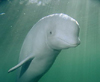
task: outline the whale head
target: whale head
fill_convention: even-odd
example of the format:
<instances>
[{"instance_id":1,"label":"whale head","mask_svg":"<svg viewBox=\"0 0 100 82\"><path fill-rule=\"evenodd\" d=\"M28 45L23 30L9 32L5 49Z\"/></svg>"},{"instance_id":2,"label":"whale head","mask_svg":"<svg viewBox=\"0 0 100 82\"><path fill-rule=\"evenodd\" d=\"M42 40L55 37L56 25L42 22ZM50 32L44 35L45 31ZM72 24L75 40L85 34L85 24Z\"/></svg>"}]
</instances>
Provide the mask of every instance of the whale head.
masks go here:
<instances>
[{"instance_id":1,"label":"whale head","mask_svg":"<svg viewBox=\"0 0 100 82\"><path fill-rule=\"evenodd\" d=\"M80 44L79 33L79 25L77 21L69 16L65 14L57 14L55 15L53 17L53 15L49 18L47 19L49 19L48 23L49 21L47 32L47 44L53 49L59 50L64 49L70 48L71 47L75 47L79 45Z\"/></svg>"}]
</instances>

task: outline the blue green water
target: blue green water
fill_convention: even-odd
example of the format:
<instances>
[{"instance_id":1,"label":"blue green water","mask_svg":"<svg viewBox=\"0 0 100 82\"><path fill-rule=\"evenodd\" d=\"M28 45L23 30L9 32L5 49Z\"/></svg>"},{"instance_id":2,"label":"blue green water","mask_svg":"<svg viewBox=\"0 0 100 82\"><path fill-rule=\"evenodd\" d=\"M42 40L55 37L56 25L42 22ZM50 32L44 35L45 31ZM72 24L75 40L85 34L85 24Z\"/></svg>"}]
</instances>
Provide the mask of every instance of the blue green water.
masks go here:
<instances>
[{"instance_id":1,"label":"blue green water","mask_svg":"<svg viewBox=\"0 0 100 82\"><path fill-rule=\"evenodd\" d=\"M27 2L32 0L0 0L0 82L15 82L16 76L16 71L13 72L8 74L7 71L13 66L17 64L20 51L22 44L26 35L33 25L41 18L50 14L57 13L64 13L74 18L79 22L80 26L80 35L81 43L78 47L74 48L71 48L67 50L64 50L60 53L55 62L49 71L41 78L39 82L100 82L100 0L46 0L48 1L42 0L33 0L33 2Z\"/></svg>"}]
</instances>

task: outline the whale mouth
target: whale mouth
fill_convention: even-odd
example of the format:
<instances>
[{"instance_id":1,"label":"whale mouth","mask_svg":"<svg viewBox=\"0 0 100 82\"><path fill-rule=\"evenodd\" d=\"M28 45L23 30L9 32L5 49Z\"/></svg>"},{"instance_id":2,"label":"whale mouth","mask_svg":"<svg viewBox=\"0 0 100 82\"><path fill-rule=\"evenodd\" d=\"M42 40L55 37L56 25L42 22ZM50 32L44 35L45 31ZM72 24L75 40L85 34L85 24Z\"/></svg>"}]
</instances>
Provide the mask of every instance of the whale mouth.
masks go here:
<instances>
[{"instance_id":1,"label":"whale mouth","mask_svg":"<svg viewBox=\"0 0 100 82\"><path fill-rule=\"evenodd\" d=\"M72 44L63 39L62 39L58 37L57 36L58 39L67 45L71 47L76 47L78 45L80 44Z\"/></svg>"}]
</instances>

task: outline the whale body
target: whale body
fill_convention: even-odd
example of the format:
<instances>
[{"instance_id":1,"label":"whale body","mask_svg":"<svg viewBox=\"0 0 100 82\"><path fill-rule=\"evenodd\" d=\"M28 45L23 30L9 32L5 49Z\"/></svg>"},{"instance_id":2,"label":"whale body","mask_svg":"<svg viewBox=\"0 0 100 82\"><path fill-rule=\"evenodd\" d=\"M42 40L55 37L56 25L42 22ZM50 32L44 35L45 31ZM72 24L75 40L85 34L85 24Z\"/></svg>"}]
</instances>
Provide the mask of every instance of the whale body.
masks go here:
<instances>
[{"instance_id":1,"label":"whale body","mask_svg":"<svg viewBox=\"0 0 100 82\"><path fill-rule=\"evenodd\" d=\"M19 68L18 73L18 75L17 82L38 82L39 79L47 72L54 62L56 58L62 49L67 49L69 48L78 46L80 44L79 33L79 25L77 21L71 17L67 15L62 13L57 13L59 14L54 14L44 17L37 22L31 29L28 33L24 41L20 52L19 59L19 63L15 66L11 68L8 72L11 72Z\"/></svg>"}]
</instances>

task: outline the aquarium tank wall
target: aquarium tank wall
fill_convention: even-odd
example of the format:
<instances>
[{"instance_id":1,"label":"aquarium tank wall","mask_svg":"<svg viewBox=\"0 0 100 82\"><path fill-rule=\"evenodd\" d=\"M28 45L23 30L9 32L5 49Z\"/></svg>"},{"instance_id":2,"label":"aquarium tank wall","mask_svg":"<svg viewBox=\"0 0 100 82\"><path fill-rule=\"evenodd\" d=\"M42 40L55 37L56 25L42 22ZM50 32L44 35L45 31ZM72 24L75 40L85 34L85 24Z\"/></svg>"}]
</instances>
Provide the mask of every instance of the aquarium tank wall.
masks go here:
<instances>
[{"instance_id":1,"label":"aquarium tank wall","mask_svg":"<svg viewBox=\"0 0 100 82\"><path fill-rule=\"evenodd\" d=\"M17 70L10 73L8 73L8 71L11 67L15 66L18 62L20 51L24 40L27 34L34 24L40 19L45 16L56 13L64 13L72 17L78 21L80 28L80 36L81 44L77 47L64 50L63 49L56 59L54 63L50 69L39 81L40 82L100 82L100 0L0 0L0 82L15 82L16 80L17 74Z\"/></svg>"}]
</instances>

